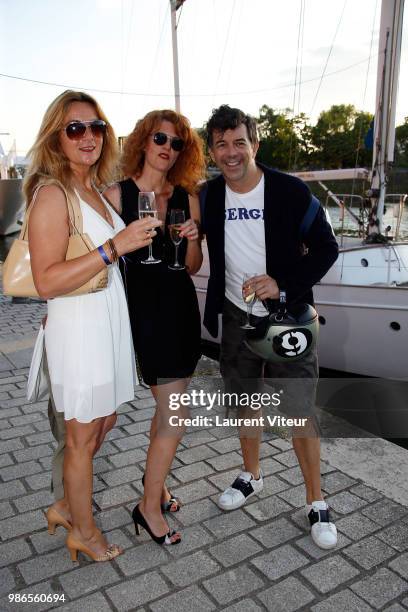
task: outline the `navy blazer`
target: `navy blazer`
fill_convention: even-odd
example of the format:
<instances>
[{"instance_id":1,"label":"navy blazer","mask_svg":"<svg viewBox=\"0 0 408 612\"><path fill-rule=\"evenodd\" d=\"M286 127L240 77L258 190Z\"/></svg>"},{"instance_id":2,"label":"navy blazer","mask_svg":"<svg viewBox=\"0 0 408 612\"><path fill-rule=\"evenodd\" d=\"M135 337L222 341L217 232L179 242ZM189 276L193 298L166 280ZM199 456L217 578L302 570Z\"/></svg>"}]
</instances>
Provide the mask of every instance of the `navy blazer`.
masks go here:
<instances>
[{"instance_id":1,"label":"navy blazer","mask_svg":"<svg viewBox=\"0 0 408 612\"><path fill-rule=\"evenodd\" d=\"M287 302L303 301L313 305L312 287L323 277L338 257L338 245L321 206L318 211L314 220L305 236L301 236L300 228L311 199L311 193L307 185L298 178L257 163L264 174L265 185L264 196L264 218L266 261L267 274L276 280L279 287L286 290ZM203 230L206 235L210 262L210 274L208 282L204 319L204 325L212 336L216 337L218 333L218 314L222 312L225 295L225 243L224 236L225 214L225 178L221 175L207 182L207 191L202 209ZM303 254L305 245L308 253Z\"/></svg>"}]
</instances>

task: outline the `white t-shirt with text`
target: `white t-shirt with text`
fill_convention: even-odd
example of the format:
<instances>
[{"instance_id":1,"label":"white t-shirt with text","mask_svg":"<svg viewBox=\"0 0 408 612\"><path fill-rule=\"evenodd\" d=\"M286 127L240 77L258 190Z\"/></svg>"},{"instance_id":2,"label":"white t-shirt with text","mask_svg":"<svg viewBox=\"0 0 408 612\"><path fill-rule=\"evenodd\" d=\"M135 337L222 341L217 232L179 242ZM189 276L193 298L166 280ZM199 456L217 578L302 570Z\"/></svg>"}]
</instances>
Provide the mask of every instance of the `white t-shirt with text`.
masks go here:
<instances>
[{"instance_id":1,"label":"white t-shirt with text","mask_svg":"<svg viewBox=\"0 0 408 612\"><path fill-rule=\"evenodd\" d=\"M226 298L246 312L246 306L242 297L242 285L244 273L253 273L257 275L266 274L265 232L264 227L264 175L253 190L246 193L237 193L233 191L226 184L225 215L225 264ZM264 316L268 313L261 303L257 299L253 308L253 315Z\"/></svg>"}]
</instances>

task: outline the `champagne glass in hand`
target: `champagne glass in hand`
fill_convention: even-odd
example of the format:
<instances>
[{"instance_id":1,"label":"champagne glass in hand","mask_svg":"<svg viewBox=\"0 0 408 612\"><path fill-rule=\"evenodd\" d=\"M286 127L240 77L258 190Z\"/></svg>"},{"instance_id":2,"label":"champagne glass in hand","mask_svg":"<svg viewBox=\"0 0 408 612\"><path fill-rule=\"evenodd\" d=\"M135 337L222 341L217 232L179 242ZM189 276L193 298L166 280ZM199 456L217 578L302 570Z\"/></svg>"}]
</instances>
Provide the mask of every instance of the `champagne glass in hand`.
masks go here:
<instances>
[{"instance_id":1,"label":"champagne glass in hand","mask_svg":"<svg viewBox=\"0 0 408 612\"><path fill-rule=\"evenodd\" d=\"M257 298L255 293L255 289L251 285L250 280L256 276L256 273L244 273L243 277L242 290L242 295L243 299L246 304L247 308L247 320L245 324L241 326L240 325L241 329L256 329L250 322L250 317L252 313L252 309L255 302Z\"/></svg>"},{"instance_id":2,"label":"champagne glass in hand","mask_svg":"<svg viewBox=\"0 0 408 612\"><path fill-rule=\"evenodd\" d=\"M185 214L184 210L178 209L174 209L170 211L170 223L169 227L171 240L175 246L175 261L173 265L169 265L168 267L173 270L182 270L186 267L178 262L178 249L180 244L183 239L180 235L180 230L181 226L185 221Z\"/></svg>"},{"instance_id":3,"label":"champagne glass in hand","mask_svg":"<svg viewBox=\"0 0 408 612\"><path fill-rule=\"evenodd\" d=\"M143 219L147 217L158 218L158 212L154 192L146 192L140 191L138 197L138 205L139 219ZM146 264L154 264L159 263L162 261L153 257L152 250L152 245L150 242L149 247L149 255L147 259L142 261L141 263Z\"/></svg>"}]
</instances>

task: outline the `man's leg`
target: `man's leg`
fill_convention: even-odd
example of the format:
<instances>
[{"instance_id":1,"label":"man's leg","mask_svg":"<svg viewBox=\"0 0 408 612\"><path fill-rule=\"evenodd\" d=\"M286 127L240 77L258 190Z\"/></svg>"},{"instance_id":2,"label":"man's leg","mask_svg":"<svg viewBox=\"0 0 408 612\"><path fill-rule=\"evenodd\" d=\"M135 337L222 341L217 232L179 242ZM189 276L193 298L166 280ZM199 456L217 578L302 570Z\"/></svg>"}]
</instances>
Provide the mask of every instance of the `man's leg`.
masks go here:
<instances>
[{"instance_id":1,"label":"man's leg","mask_svg":"<svg viewBox=\"0 0 408 612\"><path fill-rule=\"evenodd\" d=\"M55 410L55 406L51 390L48 405L48 415L51 431L57 443L57 445L53 455L52 464L52 469L51 490L54 494L55 500L57 501L64 498L63 475L63 469L65 442L65 432L64 413L59 413Z\"/></svg>"},{"instance_id":2,"label":"man's leg","mask_svg":"<svg viewBox=\"0 0 408 612\"><path fill-rule=\"evenodd\" d=\"M335 525L330 521L328 508L321 491L320 454L320 444L319 427L315 412L315 396L318 378L318 363L316 351L311 351L305 358L298 362L274 366L270 363L265 368L269 375L278 378L284 389L284 402L281 406L283 412L292 417L306 419L305 426L293 427L292 432L292 443L304 478L306 493L306 512L312 528L311 534L314 541L318 546L324 549L333 548L337 542L337 531Z\"/></svg>"},{"instance_id":3,"label":"man's leg","mask_svg":"<svg viewBox=\"0 0 408 612\"><path fill-rule=\"evenodd\" d=\"M313 425L311 423L311 431L293 432L293 446L299 462L305 482L306 494L306 514L310 522L312 538L316 545L323 549L330 549L335 547L337 543L337 531L335 525L330 520L328 504L324 501L321 489L320 460L320 439Z\"/></svg>"},{"instance_id":4,"label":"man's leg","mask_svg":"<svg viewBox=\"0 0 408 612\"><path fill-rule=\"evenodd\" d=\"M311 420L309 425L304 428L294 428L292 439L293 447L297 457L304 478L306 491L306 504L309 505L314 501L323 500L321 488L320 459L320 438Z\"/></svg>"},{"instance_id":5,"label":"man's leg","mask_svg":"<svg viewBox=\"0 0 408 612\"><path fill-rule=\"evenodd\" d=\"M240 441L245 471L250 472L254 477L257 481L260 477L259 455L260 449L260 435L254 437L240 437Z\"/></svg>"},{"instance_id":6,"label":"man's leg","mask_svg":"<svg viewBox=\"0 0 408 612\"><path fill-rule=\"evenodd\" d=\"M249 350L243 343L246 332L239 327L245 322L246 314L226 299L223 317L223 331L220 358L220 369L227 393L251 393L258 390L259 379L262 373L262 361ZM264 486L259 464L259 452L262 433L262 427L240 427L239 433L244 469L231 486L219 497L219 505L226 510L235 509L243 505L250 496L261 491ZM249 409L237 409L236 414L239 418L248 417L259 418L261 412Z\"/></svg>"},{"instance_id":7,"label":"man's leg","mask_svg":"<svg viewBox=\"0 0 408 612\"><path fill-rule=\"evenodd\" d=\"M63 524L68 528L60 519L61 516L69 525L72 521L68 500L65 494L63 480L64 456L66 431L64 417L64 413L56 410L50 379L46 354L44 354L44 370L47 378L49 391L48 416L51 431L57 443L53 456L51 470L51 490L54 494L55 502L48 510L46 514L49 525L49 530L52 534L52 524L56 522Z\"/></svg>"},{"instance_id":8,"label":"man's leg","mask_svg":"<svg viewBox=\"0 0 408 612\"><path fill-rule=\"evenodd\" d=\"M64 413L56 410L50 381L47 360L45 354L44 367L48 382L49 395L48 410L48 416L50 428L57 445L53 455L52 466L51 491L54 495L56 501L64 499L63 474L63 469L65 442L65 428Z\"/></svg>"},{"instance_id":9,"label":"man's leg","mask_svg":"<svg viewBox=\"0 0 408 612\"><path fill-rule=\"evenodd\" d=\"M316 350L312 350L303 360L288 365L287 370L293 378L291 382L290 405L286 408L293 411L293 415L307 419L304 426L292 428L292 442L304 478L306 491L306 504L310 505L315 501L323 500L321 488L320 457L320 439L319 426L315 412L315 398L319 372L317 355Z\"/></svg>"}]
</instances>

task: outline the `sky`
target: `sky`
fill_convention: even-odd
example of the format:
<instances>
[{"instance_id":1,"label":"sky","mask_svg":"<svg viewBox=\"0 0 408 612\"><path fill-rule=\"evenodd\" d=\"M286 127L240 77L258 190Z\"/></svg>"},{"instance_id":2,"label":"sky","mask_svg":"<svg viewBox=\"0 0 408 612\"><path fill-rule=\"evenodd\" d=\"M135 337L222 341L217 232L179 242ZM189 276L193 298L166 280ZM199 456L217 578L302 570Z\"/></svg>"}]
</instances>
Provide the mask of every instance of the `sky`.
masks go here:
<instances>
[{"instance_id":1,"label":"sky","mask_svg":"<svg viewBox=\"0 0 408 612\"><path fill-rule=\"evenodd\" d=\"M378 35L381 7L381 0L187 0L177 14L181 109L195 127L201 127L215 107L226 102L256 116L263 103L278 110L286 108L306 113L315 123L320 112L335 104L354 104L358 109L374 112L378 46ZM34 141L43 115L50 102L66 88L86 90L98 100L118 135L128 135L137 119L154 108L174 108L174 94L169 0L0 0L0 74L49 83L43 84L0 76L0 140L6 152L15 138L18 154L23 155ZM408 115L408 17L406 8L397 107L397 125ZM304 10L300 37L299 28L302 5Z\"/></svg>"}]
</instances>

